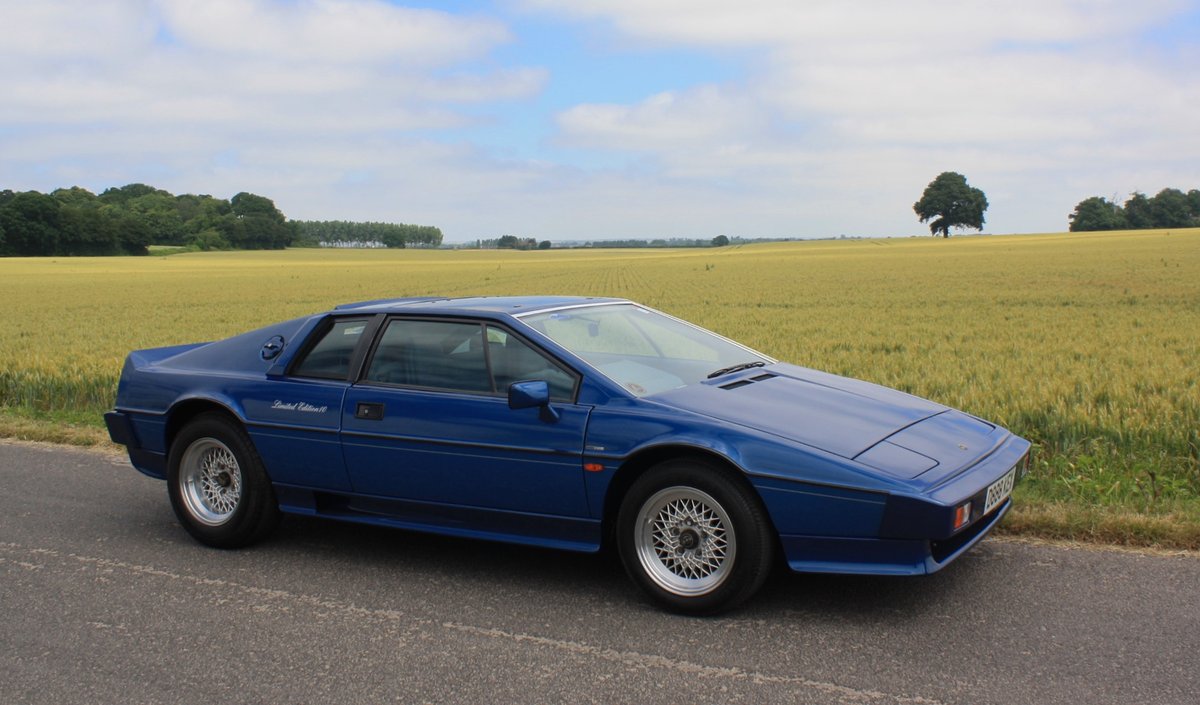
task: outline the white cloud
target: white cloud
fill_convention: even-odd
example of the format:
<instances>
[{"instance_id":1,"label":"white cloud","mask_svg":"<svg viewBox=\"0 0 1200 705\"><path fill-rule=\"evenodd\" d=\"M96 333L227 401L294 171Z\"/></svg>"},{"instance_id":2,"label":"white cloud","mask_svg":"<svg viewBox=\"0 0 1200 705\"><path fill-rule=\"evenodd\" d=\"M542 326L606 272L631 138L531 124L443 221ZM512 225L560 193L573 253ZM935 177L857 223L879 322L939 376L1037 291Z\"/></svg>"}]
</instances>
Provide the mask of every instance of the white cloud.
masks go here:
<instances>
[{"instance_id":1,"label":"white cloud","mask_svg":"<svg viewBox=\"0 0 1200 705\"><path fill-rule=\"evenodd\" d=\"M795 230L814 235L841 222L854 232L883 234L912 218L910 207L924 185L941 170L960 170L980 186L996 185L989 221L997 230L1060 229L1073 203L1092 194L1147 187L1130 184L1135 174L1158 173L1166 185L1190 186L1200 149L1187 105L1200 104L1200 80L1186 63L1174 63L1133 41L1142 29L1159 24L1186 5L1172 0L1139 3L1024 0L1013 2L834 2L750 1L530 0L524 6L577 20L602 21L619 36L655 48L670 43L704 51L755 49L760 58L747 61L749 77L730 84L701 86L647 97L636 104L581 104L559 114L560 138L574 147L631 149L663 176L698 175L725 182L729 189L770 193L793 202L815 200L830 207L826 218L789 220Z\"/></svg>"},{"instance_id":2,"label":"white cloud","mask_svg":"<svg viewBox=\"0 0 1200 705\"><path fill-rule=\"evenodd\" d=\"M5 61L7 78L0 118L11 124L88 124L98 120L122 123L174 124L182 128L223 124L244 131L302 128L345 131L385 129L402 130L454 126L465 121L445 104L475 103L527 96L540 89L546 74L538 69L455 70L460 64L512 39L506 27L495 20L399 7L374 0L308 0L286 3L275 0L228 0L95 3L64 1L0 5L0 57Z\"/></svg>"},{"instance_id":3,"label":"white cloud","mask_svg":"<svg viewBox=\"0 0 1200 705\"><path fill-rule=\"evenodd\" d=\"M658 93L636 105L586 104L576 106L561 113L557 120L567 139L579 142L587 146L611 149L656 149L672 145L709 146L742 132L758 120L756 113L735 96L725 95L719 87L708 85L690 91Z\"/></svg>"},{"instance_id":4,"label":"white cloud","mask_svg":"<svg viewBox=\"0 0 1200 705\"><path fill-rule=\"evenodd\" d=\"M5 63L16 62L24 64L41 61L52 63L82 59L90 63L118 60L136 53L156 35L155 23L148 13L149 2L94 2L90 0L51 0L35 2L24 0L0 0L0 57Z\"/></svg>"},{"instance_id":5,"label":"white cloud","mask_svg":"<svg viewBox=\"0 0 1200 705\"><path fill-rule=\"evenodd\" d=\"M402 136L416 131L456 129L487 118L487 105L536 95L548 78L544 69L476 62L513 38L505 24L493 18L402 7L376 0L205 0L130 0L106 3L68 0L0 2L0 59L7 75L0 110L0 187L49 189L75 183L99 188L142 180L176 191L258 190L301 211L310 201L288 195L298 190L326 205L337 200L339 178L372 168L373 155L390 154L396 166L408 161L389 144L420 152L419 141ZM362 163L354 164L322 147L336 143ZM263 162L264 153L281 159L275 164ZM270 191L272 185L286 186L290 191ZM369 154L354 146L370 144Z\"/></svg>"},{"instance_id":6,"label":"white cloud","mask_svg":"<svg viewBox=\"0 0 1200 705\"><path fill-rule=\"evenodd\" d=\"M703 46L771 46L792 50L815 46L822 53L832 50L845 55L871 57L889 51L906 54L920 49L942 51L985 46L994 43L1061 43L1120 35L1170 16L1188 5L1182 0L1144 0L1135 4L1124 0L912 0L903 3L889 0L743 0L736 3L720 0L522 0L524 7L568 17L606 20L623 33L658 44L667 41Z\"/></svg>"},{"instance_id":7,"label":"white cloud","mask_svg":"<svg viewBox=\"0 0 1200 705\"><path fill-rule=\"evenodd\" d=\"M292 3L279 0L161 0L157 4L172 36L190 47L230 55L267 57L271 60L332 63L401 63L418 66L454 63L478 55L495 44L512 39L505 27L496 21L483 18L457 17L444 12L402 7L377 0L301 0Z\"/></svg>"},{"instance_id":8,"label":"white cloud","mask_svg":"<svg viewBox=\"0 0 1200 705\"><path fill-rule=\"evenodd\" d=\"M226 195L245 189L269 195L292 217L396 220L438 224L452 240L513 233L552 238L763 235L907 234L923 230L910 209L928 180L944 169L961 171L989 194L989 231L1061 229L1073 204L1087 196L1193 185L1200 146L1190 122L1200 96L1196 45L1164 51L1138 43L1141 30L1161 25L1185 4L1171 0L857 1L809 0L523 0L525 9L597 39L581 51L598 66L610 51L627 57L680 50L736 63L733 79L656 87L628 102L588 100L589 84L571 87L583 99L548 117L543 92L555 83L556 56L537 57L537 67L505 64L498 49L529 39L492 16L403 7L379 0L128 0L111 2L0 0L0 59L7 73L0 114L0 188L106 187L139 180L169 189ZM518 134L505 160L470 142L470 126L496 123L499 139ZM520 155L536 142L541 161Z\"/></svg>"}]
</instances>

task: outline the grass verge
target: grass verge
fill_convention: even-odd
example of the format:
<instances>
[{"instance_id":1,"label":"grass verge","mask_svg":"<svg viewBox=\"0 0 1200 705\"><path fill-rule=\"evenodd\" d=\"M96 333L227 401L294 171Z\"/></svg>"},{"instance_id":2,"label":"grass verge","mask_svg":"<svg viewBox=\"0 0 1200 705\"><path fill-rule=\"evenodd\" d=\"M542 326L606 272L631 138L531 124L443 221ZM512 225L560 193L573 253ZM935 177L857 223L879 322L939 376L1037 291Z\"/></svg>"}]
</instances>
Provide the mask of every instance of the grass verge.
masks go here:
<instances>
[{"instance_id":1,"label":"grass verge","mask_svg":"<svg viewBox=\"0 0 1200 705\"><path fill-rule=\"evenodd\" d=\"M62 414L53 416L5 408L0 410L0 438L53 443L76 446L102 448L110 450L121 448L111 443L101 419L80 418Z\"/></svg>"},{"instance_id":2,"label":"grass verge","mask_svg":"<svg viewBox=\"0 0 1200 705\"><path fill-rule=\"evenodd\" d=\"M1160 514L1144 514L1116 507L1082 507L1059 502L1047 502L1032 498L1017 497L1012 510L997 529L998 535L1136 548L1150 548L1164 550L1200 551L1200 518L1195 511L1184 510Z\"/></svg>"}]
</instances>

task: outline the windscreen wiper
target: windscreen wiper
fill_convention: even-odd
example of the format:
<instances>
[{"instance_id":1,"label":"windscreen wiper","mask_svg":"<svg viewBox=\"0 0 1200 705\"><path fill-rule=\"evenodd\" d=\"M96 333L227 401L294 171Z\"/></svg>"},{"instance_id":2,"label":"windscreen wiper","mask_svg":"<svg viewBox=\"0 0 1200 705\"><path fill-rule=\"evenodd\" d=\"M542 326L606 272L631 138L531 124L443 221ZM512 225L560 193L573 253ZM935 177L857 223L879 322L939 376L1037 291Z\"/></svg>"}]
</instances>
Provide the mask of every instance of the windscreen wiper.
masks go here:
<instances>
[{"instance_id":1,"label":"windscreen wiper","mask_svg":"<svg viewBox=\"0 0 1200 705\"><path fill-rule=\"evenodd\" d=\"M727 367L721 368L707 375L707 378L710 379L734 372L752 368L763 367L766 363L762 361L749 362L741 363Z\"/></svg>"}]
</instances>

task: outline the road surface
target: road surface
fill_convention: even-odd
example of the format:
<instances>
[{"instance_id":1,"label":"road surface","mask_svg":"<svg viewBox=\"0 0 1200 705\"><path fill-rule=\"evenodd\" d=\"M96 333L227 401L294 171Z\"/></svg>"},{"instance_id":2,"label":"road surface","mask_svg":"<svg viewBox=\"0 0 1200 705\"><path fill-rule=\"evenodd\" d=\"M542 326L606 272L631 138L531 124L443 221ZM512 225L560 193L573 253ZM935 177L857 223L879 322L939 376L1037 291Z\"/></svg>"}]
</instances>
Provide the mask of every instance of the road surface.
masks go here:
<instances>
[{"instance_id":1,"label":"road surface","mask_svg":"<svg viewBox=\"0 0 1200 705\"><path fill-rule=\"evenodd\" d=\"M220 551L198 546L176 525L163 483L139 475L124 459L96 452L0 441L0 703L638 703L920 703L925 704L1200 703L1200 558L1061 548L988 540L938 575L912 579L777 574L747 606L717 619L669 616L644 602L613 559L450 539L301 518L286 518L270 541L248 550Z\"/></svg>"}]
</instances>

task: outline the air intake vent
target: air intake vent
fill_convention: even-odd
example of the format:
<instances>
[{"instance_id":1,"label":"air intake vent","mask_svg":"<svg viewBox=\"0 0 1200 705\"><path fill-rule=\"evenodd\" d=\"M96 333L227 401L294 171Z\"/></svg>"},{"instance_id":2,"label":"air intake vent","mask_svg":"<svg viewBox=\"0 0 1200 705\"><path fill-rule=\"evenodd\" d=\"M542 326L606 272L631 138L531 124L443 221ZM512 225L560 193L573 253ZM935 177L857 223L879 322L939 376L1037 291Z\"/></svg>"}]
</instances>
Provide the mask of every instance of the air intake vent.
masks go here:
<instances>
[{"instance_id":1,"label":"air intake vent","mask_svg":"<svg viewBox=\"0 0 1200 705\"><path fill-rule=\"evenodd\" d=\"M719 385L720 388L730 390L742 387L758 382L770 379L776 377L777 375L770 373L763 373L750 378L741 379L721 385Z\"/></svg>"},{"instance_id":2,"label":"air intake vent","mask_svg":"<svg viewBox=\"0 0 1200 705\"><path fill-rule=\"evenodd\" d=\"M725 384L720 386L720 388L729 390L753 384L753 381L749 379L744 379Z\"/></svg>"}]
</instances>

